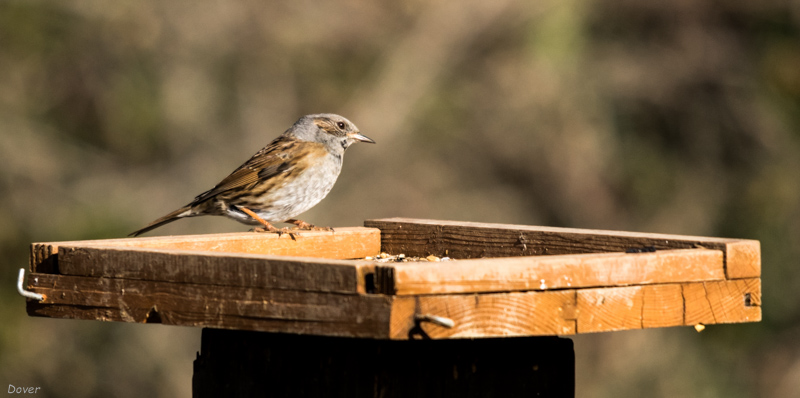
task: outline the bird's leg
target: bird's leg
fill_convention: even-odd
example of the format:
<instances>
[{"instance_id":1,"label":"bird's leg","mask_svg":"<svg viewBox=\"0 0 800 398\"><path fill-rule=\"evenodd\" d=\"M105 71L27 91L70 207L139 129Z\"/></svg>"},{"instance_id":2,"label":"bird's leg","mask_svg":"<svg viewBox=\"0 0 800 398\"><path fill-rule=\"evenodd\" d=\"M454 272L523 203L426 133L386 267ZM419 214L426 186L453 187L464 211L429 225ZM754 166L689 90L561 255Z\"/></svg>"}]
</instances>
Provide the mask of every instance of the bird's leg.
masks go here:
<instances>
[{"instance_id":1,"label":"bird's leg","mask_svg":"<svg viewBox=\"0 0 800 398\"><path fill-rule=\"evenodd\" d=\"M296 225L298 229L305 230L319 230L335 232L332 227L318 227L312 224L296 219L290 219L285 222L291 223Z\"/></svg>"},{"instance_id":2,"label":"bird's leg","mask_svg":"<svg viewBox=\"0 0 800 398\"><path fill-rule=\"evenodd\" d=\"M278 237L284 233L288 233L292 240L296 240L296 233L291 232L286 228L279 229L275 227L252 211L242 206L236 206L245 213L264 226L264 228L254 228L254 232L273 232L278 234Z\"/></svg>"},{"instance_id":3,"label":"bird's leg","mask_svg":"<svg viewBox=\"0 0 800 398\"><path fill-rule=\"evenodd\" d=\"M255 220L260 223L264 226L263 231L276 232L280 231L268 222L259 216L251 210L242 206L237 206L237 208L248 215Z\"/></svg>"}]
</instances>

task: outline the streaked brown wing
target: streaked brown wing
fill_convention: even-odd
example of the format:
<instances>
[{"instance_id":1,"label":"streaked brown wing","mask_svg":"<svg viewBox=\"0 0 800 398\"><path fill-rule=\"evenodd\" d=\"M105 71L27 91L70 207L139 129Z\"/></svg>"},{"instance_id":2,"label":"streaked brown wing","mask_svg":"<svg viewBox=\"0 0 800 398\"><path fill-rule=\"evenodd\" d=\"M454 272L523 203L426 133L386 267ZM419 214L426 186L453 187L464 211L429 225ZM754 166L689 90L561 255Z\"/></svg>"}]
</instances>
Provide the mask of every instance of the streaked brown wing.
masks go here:
<instances>
[{"instance_id":1,"label":"streaked brown wing","mask_svg":"<svg viewBox=\"0 0 800 398\"><path fill-rule=\"evenodd\" d=\"M219 183L213 188L199 195L194 199L194 203L202 202L221 193L234 189L247 186L257 182L266 180L282 172L292 170L292 165L297 163L293 158L302 154L295 149L300 142L291 137L280 136L257 153Z\"/></svg>"}]
</instances>

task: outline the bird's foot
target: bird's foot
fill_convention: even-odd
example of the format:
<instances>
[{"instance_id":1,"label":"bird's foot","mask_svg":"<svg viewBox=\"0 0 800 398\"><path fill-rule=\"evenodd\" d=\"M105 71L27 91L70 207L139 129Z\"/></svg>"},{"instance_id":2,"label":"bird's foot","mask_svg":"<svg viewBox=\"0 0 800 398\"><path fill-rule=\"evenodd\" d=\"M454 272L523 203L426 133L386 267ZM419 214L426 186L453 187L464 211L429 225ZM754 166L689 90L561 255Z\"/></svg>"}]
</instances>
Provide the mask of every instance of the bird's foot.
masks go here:
<instances>
[{"instance_id":1,"label":"bird's foot","mask_svg":"<svg viewBox=\"0 0 800 398\"><path fill-rule=\"evenodd\" d=\"M287 227L284 227L277 231L279 237L284 233L288 234L292 240L296 241L296 236L300 236L300 234L296 231L291 230Z\"/></svg>"},{"instance_id":2,"label":"bird's foot","mask_svg":"<svg viewBox=\"0 0 800 398\"><path fill-rule=\"evenodd\" d=\"M294 219L290 219L285 222L291 223L296 225L297 229L302 230L306 230L327 231L334 232L334 229L331 227L318 227L314 225L301 220Z\"/></svg>"},{"instance_id":3,"label":"bird's foot","mask_svg":"<svg viewBox=\"0 0 800 398\"><path fill-rule=\"evenodd\" d=\"M269 226L261 227L255 227L250 231L259 233L264 232L276 233L280 238L284 233L289 235L292 240L296 240L296 237L301 235L296 231L290 229L286 227L278 229L270 224Z\"/></svg>"}]
</instances>

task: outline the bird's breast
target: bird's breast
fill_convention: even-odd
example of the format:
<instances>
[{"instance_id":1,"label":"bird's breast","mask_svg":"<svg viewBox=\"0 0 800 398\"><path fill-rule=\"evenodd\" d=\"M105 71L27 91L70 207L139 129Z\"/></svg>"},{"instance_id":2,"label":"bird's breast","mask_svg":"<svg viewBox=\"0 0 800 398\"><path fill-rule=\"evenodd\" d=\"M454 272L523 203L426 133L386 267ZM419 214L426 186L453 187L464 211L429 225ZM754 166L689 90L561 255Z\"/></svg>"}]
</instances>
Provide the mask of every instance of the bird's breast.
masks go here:
<instances>
[{"instance_id":1,"label":"bird's breast","mask_svg":"<svg viewBox=\"0 0 800 398\"><path fill-rule=\"evenodd\" d=\"M273 187L270 191L265 193L264 206L260 209L254 210L262 217L269 221L274 221L278 222L293 218L315 206L328 194L333 187L341 170L342 164L341 158L330 154L326 154L295 169L287 171L287 177L280 184Z\"/></svg>"}]
</instances>

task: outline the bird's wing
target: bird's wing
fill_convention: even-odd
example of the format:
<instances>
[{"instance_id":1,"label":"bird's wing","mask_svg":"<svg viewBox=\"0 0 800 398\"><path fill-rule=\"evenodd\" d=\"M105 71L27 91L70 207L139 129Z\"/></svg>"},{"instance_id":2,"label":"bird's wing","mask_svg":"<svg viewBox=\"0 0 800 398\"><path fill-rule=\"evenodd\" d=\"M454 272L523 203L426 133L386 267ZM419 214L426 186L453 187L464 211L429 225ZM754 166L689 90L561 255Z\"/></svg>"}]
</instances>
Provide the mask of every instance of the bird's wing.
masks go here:
<instances>
[{"instance_id":1,"label":"bird's wing","mask_svg":"<svg viewBox=\"0 0 800 398\"><path fill-rule=\"evenodd\" d=\"M269 179L283 172L289 172L297 163L297 156L303 156L303 153L296 150L300 142L292 137L280 136L258 152L252 157L210 190L202 193L195 198L193 203L202 202L224 192L249 185Z\"/></svg>"}]
</instances>

